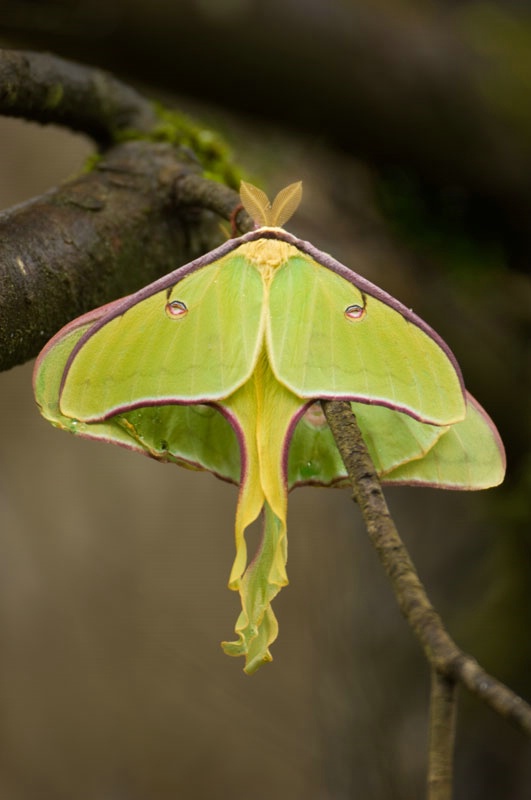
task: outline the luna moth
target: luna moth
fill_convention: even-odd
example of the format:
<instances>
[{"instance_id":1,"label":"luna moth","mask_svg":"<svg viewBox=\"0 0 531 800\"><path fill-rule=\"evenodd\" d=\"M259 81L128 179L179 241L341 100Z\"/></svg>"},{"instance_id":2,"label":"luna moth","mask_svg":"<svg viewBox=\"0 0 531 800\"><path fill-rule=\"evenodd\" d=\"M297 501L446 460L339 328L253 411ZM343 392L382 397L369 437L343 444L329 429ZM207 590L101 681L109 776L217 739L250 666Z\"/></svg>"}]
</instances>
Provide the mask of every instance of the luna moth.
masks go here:
<instances>
[{"instance_id":1,"label":"luna moth","mask_svg":"<svg viewBox=\"0 0 531 800\"><path fill-rule=\"evenodd\" d=\"M456 359L439 335L399 301L310 244L282 229L301 201L301 183L292 184L279 193L272 204L261 190L242 182L241 200L257 227L251 232L232 240L131 295L94 310L66 325L43 349L34 368L34 391L43 416L55 425L82 436L99 439L191 468L205 470L240 485L235 526L236 554L228 585L241 594L242 609L236 624L237 640L222 645L227 654L245 656L245 671L251 673L271 657L269 647L277 636L278 625L270 603L287 581L287 491L303 484L343 485L347 475L318 401L339 398L350 401L382 482L464 489L486 488L502 482L505 466L503 446L492 420L466 390ZM249 561L244 531L262 514L263 532L257 554Z\"/></svg>"}]
</instances>

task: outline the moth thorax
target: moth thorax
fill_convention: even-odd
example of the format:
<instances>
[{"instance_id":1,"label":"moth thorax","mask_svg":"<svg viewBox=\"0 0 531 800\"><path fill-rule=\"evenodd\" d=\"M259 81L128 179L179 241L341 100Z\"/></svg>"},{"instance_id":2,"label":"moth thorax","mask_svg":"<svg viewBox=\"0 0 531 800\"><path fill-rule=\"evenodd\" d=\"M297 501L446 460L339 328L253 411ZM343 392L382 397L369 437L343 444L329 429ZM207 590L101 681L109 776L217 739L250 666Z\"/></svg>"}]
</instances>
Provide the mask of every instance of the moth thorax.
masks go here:
<instances>
[{"instance_id":1,"label":"moth thorax","mask_svg":"<svg viewBox=\"0 0 531 800\"><path fill-rule=\"evenodd\" d=\"M260 239L245 244L241 246L242 254L258 268L263 274L266 280L269 274L286 262L291 257L298 253L295 247L283 241L272 239Z\"/></svg>"}]
</instances>

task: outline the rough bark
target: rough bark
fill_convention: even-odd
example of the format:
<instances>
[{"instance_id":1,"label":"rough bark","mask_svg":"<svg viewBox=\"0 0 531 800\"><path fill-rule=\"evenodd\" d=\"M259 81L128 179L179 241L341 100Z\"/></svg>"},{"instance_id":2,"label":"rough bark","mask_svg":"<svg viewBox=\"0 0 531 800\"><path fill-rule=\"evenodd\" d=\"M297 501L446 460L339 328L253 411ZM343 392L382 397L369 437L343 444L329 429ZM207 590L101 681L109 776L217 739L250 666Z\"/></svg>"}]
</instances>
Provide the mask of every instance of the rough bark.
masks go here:
<instances>
[{"instance_id":1,"label":"rough bark","mask_svg":"<svg viewBox=\"0 0 531 800\"><path fill-rule=\"evenodd\" d=\"M177 267L219 242L219 231L214 231L205 216L189 210L194 197L189 192L177 202L176 187L181 179L189 176L190 166L170 145L131 141L110 150L91 171L40 197L0 215L0 355L0 369L6 369L34 357L49 338L66 322L82 313L135 290ZM224 190L229 196L236 197L230 190ZM202 185L196 178L193 185Z\"/></svg>"}]
</instances>

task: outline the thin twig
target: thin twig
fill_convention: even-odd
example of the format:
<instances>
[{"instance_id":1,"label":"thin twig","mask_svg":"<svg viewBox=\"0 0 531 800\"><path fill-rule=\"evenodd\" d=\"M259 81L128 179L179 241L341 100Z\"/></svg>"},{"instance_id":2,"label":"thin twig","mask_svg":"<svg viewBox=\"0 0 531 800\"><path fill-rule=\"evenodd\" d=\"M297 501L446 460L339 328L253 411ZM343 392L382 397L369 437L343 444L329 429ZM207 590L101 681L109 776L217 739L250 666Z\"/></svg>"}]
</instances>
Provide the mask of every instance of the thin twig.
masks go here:
<instances>
[{"instance_id":1,"label":"thin twig","mask_svg":"<svg viewBox=\"0 0 531 800\"><path fill-rule=\"evenodd\" d=\"M462 651L450 637L437 613L431 604L414 566L393 522L373 464L349 403L336 401L323 401L323 408L350 478L354 495L365 521L369 536L391 581L401 611L421 643L429 663L446 678L460 682L502 716L509 720L527 734L531 736L531 706L502 683L490 675L470 656Z\"/></svg>"},{"instance_id":2,"label":"thin twig","mask_svg":"<svg viewBox=\"0 0 531 800\"><path fill-rule=\"evenodd\" d=\"M238 193L231 189L217 182L206 180L197 174L189 173L181 176L175 184L175 203L180 206L198 206L207 209L228 220L232 219L240 232L244 233L253 229L254 225L253 221L241 205Z\"/></svg>"},{"instance_id":3,"label":"thin twig","mask_svg":"<svg viewBox=\"0 0 531 800\"><path fill-rule=\"evenodd\" d=\"M432 669L431 678L430 713L429 744L429 757L427 783L427 800L451 800L452 796L453 776L453 763L457 708L457 684L455 680L442 674L437 669Z\"/></svg>"}]
</instances>

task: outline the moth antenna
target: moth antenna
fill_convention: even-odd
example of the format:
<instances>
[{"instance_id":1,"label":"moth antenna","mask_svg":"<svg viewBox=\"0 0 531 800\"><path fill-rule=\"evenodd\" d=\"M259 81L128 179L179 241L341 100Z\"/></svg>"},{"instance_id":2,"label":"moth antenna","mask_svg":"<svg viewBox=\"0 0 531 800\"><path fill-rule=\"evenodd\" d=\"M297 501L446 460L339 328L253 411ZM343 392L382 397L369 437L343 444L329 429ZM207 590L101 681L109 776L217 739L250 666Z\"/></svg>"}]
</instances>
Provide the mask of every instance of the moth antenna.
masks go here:
<instances>
[{"instance_id":1,"label":"moth antenna","mask_svg":"<svg viewBox=\"0 0 531 800\"><path fill-rule=\"evenodd\" d=\"M242 180L240 190L240 197L243 206L258 227L271 226L271 204L266 194L260 189L249 183Z\"/></svg>"},{"instance_id":2,"label":"moth antenna","mask_svg":"<svg viewBox=\"0 0 531 800\"><path fill-rule=\"evenodd\" d=\"M302 199L302 182L298 181L287 186L278 193L273 202L270 214L270 223L272 226L281 227L290 219L297 209Z\"/></svg>"}]
</instances>

